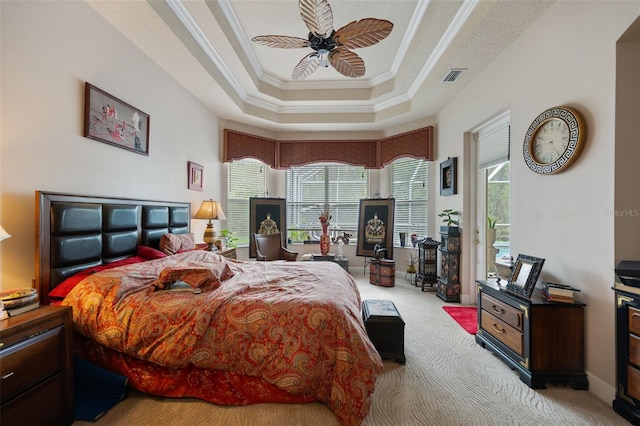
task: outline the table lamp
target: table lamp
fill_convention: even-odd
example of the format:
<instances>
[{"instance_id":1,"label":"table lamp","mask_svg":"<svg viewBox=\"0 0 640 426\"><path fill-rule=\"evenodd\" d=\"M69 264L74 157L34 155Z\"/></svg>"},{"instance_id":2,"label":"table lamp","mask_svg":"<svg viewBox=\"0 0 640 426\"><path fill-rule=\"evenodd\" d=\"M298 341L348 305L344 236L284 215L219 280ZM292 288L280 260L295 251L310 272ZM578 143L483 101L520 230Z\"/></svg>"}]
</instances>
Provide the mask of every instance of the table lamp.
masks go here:
<instances>
[{"instance_id":1,"label":"table lamp","mask_svg":"<svg viewBox=\"0 0 640 426\"><path fill-rule=\"evenodd\" d=\"M213 219L223 220L227 219L221 207L220 203L210 199L202 202L202 204L194 217L196 219L208 219L208 223L203 236L203 240L208 246L208 250L212 250L214 245L216 236L212 222Z\"/></svg>"},{"instance_id":2,"label":"table lamp","mask_svg":"<svg viewBox=\"0 0 640 426\"><path fill-rule=\"evenodd\" d=\"M6 232L2 226L0 226L0 241L11 237L11 235Z\"/></svg>"}]
</instances>

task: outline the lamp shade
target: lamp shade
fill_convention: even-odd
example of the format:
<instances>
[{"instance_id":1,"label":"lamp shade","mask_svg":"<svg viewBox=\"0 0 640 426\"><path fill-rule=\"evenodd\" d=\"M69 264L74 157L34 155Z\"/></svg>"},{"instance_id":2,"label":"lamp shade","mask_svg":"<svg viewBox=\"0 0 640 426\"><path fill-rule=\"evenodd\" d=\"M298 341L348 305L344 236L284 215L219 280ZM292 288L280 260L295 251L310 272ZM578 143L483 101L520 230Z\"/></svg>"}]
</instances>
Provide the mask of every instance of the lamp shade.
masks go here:
<instances>
[{"instance_id":1,"label":"lamp shade","mask_svg":"<svg viewBox=\"0 0 640 426\"><path fill-rule=\"evenodd\" d=\"M199 209L193 218L200 219L204 219L213 220L211 219L225 220L227 219L219 203L211 199L203 201Z\"/></svg>"},{"instance_id":2,"label":"lamp shade","mask_svg":"<svg viewBox=\"0 0 640 426\"><path fill-rule=\"evenodd\" d=\"M0 241L11 237L11 235L6 232L2 226L0 226Z\"/></svg>"}]
</instances>

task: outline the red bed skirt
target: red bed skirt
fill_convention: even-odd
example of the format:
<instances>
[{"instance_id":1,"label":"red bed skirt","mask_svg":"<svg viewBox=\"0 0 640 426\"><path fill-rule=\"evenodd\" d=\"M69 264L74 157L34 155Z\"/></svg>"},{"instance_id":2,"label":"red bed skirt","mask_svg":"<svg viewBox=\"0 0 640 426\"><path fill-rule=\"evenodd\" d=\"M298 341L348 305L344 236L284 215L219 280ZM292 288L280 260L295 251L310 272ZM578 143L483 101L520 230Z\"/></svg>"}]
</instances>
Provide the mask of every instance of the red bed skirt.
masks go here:
<instances>
[{"instance_id":1,"label":"red bed skirt","mask_svg":"<svg viewBox=\"0 0 640 426\"><path fill-rule=\"evenodd\" d=\"M236 374L232 372L217 370L209 370L191 366L177 369L163 366L128 356L100 345L75 332L74 339L74 351L76 355L109 371L128 377L130 386L142 392L167 397L192 397L223 405L246 405L260 403L305 403L317 401L312 397L307 395L295 395L281 389L259 378Z\"/></svg>"}]
</instances>

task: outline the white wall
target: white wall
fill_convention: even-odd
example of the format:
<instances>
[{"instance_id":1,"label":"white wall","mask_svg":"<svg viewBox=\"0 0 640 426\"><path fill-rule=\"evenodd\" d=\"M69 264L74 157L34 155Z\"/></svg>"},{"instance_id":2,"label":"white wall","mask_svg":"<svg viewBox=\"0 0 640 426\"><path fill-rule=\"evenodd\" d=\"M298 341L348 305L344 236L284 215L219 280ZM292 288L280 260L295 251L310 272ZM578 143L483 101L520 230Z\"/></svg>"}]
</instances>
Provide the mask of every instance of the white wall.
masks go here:
<instances>
[{"instance_id":1,"label":"white wall","mask_svg":"<svg viewBox=\"0 0 640 426\"><path fill-rule=\"evenodd\" d=\"M218 148L218 123L214 115L106 22L86 2L1 2L1 54L1 188L0 223L13 237L1 243L1 288L30 286L34 273L35 233L34 225L35 191L42 190L162 200L190 201L196 210L203 198L218 198L222 195L220 184L221 166ZM144 156L83 137L84 93L85 80L150 115L149 157ZM193 161L204 166L204 192L187 190L187 161ZM205 221L194 221L193 229L197 237L202 235Z\"/></svg>"},{"instance_id":2,"label":"white wall","mask_svg":"<svg viewBox=\"0 0 640 426\"><path fill-rule=\"evenodd\" d=\"M586 364L591 390L607 402L612 401L615 369L614 314L614 297L611 288L615 278L614 239L614 159L615 125L616 41L640 13L640 2L569 2L561 1L556 3L453 101L438 116L438 162L455 155L469 167L469 147L465 145L464 134L499 112L509 108L511 115L511 240L512 254L521 253L546 258L540 279L567 283L582 289L578 299L586 303ZM523 160L522 146L525 133L532 120L542 111L554 105L574 106L584 114L588 129L586 146L577 162L568 170L557 175L541 176L529 170ZM460 178L464 187L461 195L438 198L436 212L446 208L461 209L464 213L463 221L465 246L463 257L470 258L474 229L470 215L472 187L466 169ZM463 293L470 301L473 278L469 270L469 262L463 259Z\"/></svg>"}]
</instances>

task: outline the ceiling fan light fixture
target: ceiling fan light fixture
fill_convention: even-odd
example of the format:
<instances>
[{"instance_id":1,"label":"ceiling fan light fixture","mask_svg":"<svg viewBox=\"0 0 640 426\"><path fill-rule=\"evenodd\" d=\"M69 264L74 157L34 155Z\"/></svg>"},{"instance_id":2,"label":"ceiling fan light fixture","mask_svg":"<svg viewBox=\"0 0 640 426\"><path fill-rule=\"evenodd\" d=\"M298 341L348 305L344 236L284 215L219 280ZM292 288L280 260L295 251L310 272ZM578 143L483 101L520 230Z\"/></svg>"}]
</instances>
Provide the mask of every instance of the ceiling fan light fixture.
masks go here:
<instances>
[{"instance_id":1,"label":"ceiling fan light fixture","mask_svg":"<svg viewBox=\"0 0 640 426\"><path fill-rule=\"evenodd\" d=\"M443 78L443 82L454 82L468 69L464 68L453 68L448 71L447 75Z\"/></svg>"},{"instance_id":2,"label":"ceiling fan light fixture","mask_svg":"<svg viewBox=\"0 0 640 426\"><path fill-rule=\"evenodd\" d=\"M329 53L328 50L323 49L319 49L321 50L318 50L318 54L319 54L321 59L319 65L324 67L328 67L329 66L328 53Z\"/></svg>"}]
</instances>

